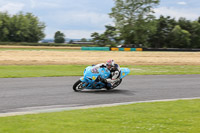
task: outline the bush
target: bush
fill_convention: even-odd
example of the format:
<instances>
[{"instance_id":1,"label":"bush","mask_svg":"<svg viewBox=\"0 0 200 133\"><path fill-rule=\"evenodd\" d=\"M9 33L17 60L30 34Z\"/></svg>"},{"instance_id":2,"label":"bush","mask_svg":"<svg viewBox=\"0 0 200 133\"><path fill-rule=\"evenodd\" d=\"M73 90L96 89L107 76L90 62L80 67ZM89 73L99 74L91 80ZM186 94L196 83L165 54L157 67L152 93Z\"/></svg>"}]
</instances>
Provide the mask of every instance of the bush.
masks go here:
<instances>
[{"instance_id":1,"label":"bush","mask_svg":"<svg viewBox=\"0 0 200 133\"><path fill-rule=\"evenodd\" d=\"M84 46L89 47L97 47L97 45L85 44L72 44L58 43L36 43L22 42L0 42L0 45L10 45L17 46L15 45L20 46L63 46L76 47L80 47Z\"/></svg>"}]
</instances>

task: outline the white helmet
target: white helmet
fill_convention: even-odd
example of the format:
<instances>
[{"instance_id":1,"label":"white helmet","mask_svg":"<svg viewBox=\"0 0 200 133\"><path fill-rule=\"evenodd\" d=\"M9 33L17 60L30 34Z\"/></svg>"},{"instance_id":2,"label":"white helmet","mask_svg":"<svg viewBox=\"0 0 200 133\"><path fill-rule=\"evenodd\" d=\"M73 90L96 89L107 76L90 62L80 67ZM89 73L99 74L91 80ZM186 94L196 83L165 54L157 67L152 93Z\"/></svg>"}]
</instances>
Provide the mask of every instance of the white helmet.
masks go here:
<instances>
[{"instance_id":1,"label":"white helmet","mask_svg":"<svg viewBox=\"0 0 200 133\"><path fill-rule=\"evenodd\" d=\"M114 60L111 59L106 62L106 66L109 66L114 67L114 63L115 65Z\"/></svg>"}]
</instances>

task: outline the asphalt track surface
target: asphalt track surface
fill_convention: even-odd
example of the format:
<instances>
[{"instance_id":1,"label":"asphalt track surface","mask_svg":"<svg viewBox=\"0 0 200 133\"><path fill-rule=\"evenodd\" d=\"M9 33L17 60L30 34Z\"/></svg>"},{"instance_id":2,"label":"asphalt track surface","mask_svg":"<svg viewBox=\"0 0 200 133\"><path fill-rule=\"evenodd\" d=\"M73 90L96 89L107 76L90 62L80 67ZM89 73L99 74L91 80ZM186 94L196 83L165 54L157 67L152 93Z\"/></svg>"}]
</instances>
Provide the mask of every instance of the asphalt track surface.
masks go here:
<instances>
[{"instance_id":1,"label":"asphalt track surface","mask_svg":"<svg viewBox=\"0 0 200 133\"><path fill-rule=\"evenodd\" d=\"M74 92L72 88L73 84L81 77L53 77L31 78L0 78L0 114L8 113L13 112L20 112L48 108L58 108L75 107L93 105L107 104L129 102L140 101L157 100L164 99L187 98L200 97L200 75L146 75L144 76L128 76L124 78L120 86L115 89L110 91L102 90L96 90L80 92Z\"/></svg>"}]
</instances>

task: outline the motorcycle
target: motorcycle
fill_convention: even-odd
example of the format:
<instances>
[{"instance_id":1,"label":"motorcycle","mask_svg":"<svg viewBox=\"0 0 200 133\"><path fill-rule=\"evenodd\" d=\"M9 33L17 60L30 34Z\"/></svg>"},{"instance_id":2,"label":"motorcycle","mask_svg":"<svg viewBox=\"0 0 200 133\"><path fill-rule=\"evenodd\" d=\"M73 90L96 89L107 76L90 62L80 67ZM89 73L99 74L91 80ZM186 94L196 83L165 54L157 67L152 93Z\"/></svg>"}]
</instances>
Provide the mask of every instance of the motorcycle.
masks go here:
<instances>
[{"instance_id":1,"label":"motorcycle","mask_svg":"<svg viewBox=\"0 0 200 133\"><path fill-rule=\"evenodd\" d=\"M108 90L114 89L115 88L121 84L123 78L129 74L130 72L131 71L127 68L121 68L121 70L120 79L113 83L111 87L107 87L107 85L99 80L101 78L106 79L110 77L110 72L106 67L100 68L98 70L92 66L89 66L85 68L84 73L83 71L84 76L79 79L73 86L73 90L76 92L79 92L85 89L91 90L94 89L100 89L104 88Z\"/></svg>"}]
</instances>

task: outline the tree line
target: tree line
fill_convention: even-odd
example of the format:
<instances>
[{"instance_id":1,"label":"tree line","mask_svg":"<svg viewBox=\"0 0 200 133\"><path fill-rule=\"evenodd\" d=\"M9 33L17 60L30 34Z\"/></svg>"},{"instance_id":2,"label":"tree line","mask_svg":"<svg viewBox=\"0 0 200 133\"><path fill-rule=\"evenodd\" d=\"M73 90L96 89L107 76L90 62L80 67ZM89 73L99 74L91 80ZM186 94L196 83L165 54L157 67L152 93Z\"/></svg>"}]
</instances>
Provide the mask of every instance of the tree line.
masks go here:
<instances>
[{"instance_id":1,"label":"tree line","mask_svg":"<svg viewBox=\"0 0 200 133\"><path fill-rule=\"evenodd\" d=\"M109 16L113 19L115 25L105 25L106 30L102 34L95 32L91 34L92 41L99 46L107 46L105 45L116 46L122 44L127 47L133 47L156 48L200 48L200 17L195 20L188 20L185 18L179 18L178 20L169 16L161 16L157 19L154 15L154 8L160 4L160 0L114 0L115 4ZM37 42L41 40L45 37L44 31L45 27L46 27L44 23L39 21L38 17L33 15L32 13L19 13L14 15L10 15L6 12L0 12L0 42ZM63 32L57 31L54 37L54 41L57 43L61 43L65 42L65 36Z\"/></svg>"},{"instance_id":2,"label":"tree line","mask_svg":"<svg viewBox=\"0 0 200 133\"><path fill-rule=\"evenodd\" d=\"M114 19L115 26L107 25L105 27L106 29L104 33L100 34L96 32L92 33L91 36L96 44L100 46L104 46L108 44L112 46L116 46L122 43L128 47L133 47L156 48L200 48L200 17L194 21L188 20L185 18L180 18L177 20L168 16L162 16L162 14L159 18L155 18L153 9L159 4L160 0L139 0L135 1L131 0L114 0L116 5L112 8L112 12L108 15Z\"/></svg>"},{"instance_id":3,"label":"tree line","mask_svg":"<svg viewBox=\"0 0 200 133\"><path fill-rule=\"evenodd\" d=\"M45 36L44 31L45 27L46 27L44 23L39 21L38 17L35 16L31 13L27 13L25 14L21 12L17 14L13 15L10 15L6 12L0 12L0 41L3 42L37 42L44 38Z\"/></svg>"}]
</instances>

